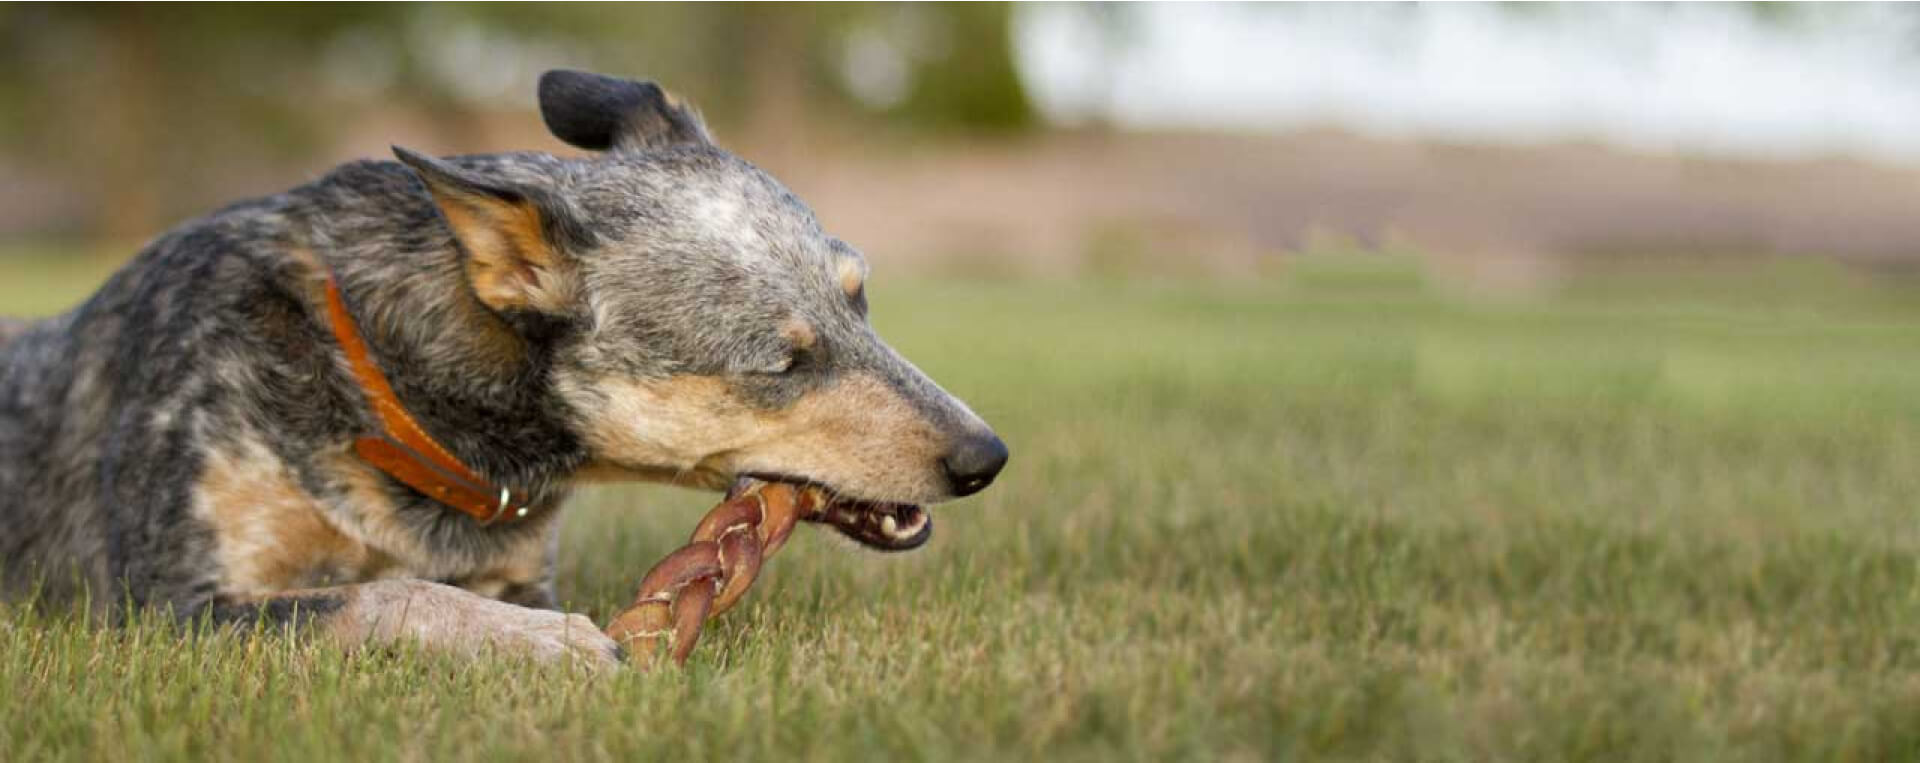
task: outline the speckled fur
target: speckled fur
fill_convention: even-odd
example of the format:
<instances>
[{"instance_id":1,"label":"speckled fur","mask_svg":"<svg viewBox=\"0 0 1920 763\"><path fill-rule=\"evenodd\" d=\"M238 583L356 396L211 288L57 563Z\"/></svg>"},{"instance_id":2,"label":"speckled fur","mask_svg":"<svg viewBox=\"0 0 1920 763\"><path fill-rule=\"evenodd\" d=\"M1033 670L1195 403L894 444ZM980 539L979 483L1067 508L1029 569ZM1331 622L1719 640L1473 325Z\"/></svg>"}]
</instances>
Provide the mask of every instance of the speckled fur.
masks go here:
<instances>
[{"instance_id":1,"label":"speckled fur","mask_svg":"<svg viewBox=\"0 0 1920 763\"><path fill-rule=\"evenodd\" d=\"M530 152L346 164L304 187L226 208L161 235L77 309L33 324L0 320L0 561L8 588L173 610L177 615L290 620L303 610L341 640L487 643L537 654L554 653L551 618L526 608L518 626L496 600L549 609L557 516L571 486L586 475L623 474L717 488L739 472L766 472L813 479L865 499L924 502L951 497L934 462L945 441L989 432L980 420L882 343L865 322L864 265L853 249L824 233L808 209L773 178L709 143L696 117L650 85L564 72L543 83L543 111L559 136L602 153L574 160ZM377 428L326 324L320 288L327 271L336 275L378 361L413 414L455 454L497 482L530 488L535 497L529 518L487 527L431 501L353 458L350 441ZM535 208L546 261L528 271L544 297L495 305L475 294L465 236L428 188L438 182L480 189L480 204L509 199ZM861 409L861 426L838 426L797 454L778 423L795 410ZM662 443L631 434L656 419L688 422ZM368 609L418 603L410 631ZM461 618L492 623L489 634L462 636ZM708 394L678 399L662 391L695 387Z\"/></svg>"}]
</instances>

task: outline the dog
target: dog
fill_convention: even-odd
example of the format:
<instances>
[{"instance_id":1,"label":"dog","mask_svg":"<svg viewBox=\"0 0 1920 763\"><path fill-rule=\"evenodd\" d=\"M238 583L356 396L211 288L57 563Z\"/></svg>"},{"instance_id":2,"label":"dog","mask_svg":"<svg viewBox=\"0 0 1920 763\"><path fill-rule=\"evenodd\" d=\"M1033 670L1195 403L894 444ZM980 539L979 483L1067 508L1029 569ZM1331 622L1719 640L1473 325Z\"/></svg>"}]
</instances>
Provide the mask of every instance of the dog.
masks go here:
<instances>
[{"instance_id":1,"label":"dog","mask_svg":"<svg viewBox=\"0 0 1920 763\"><path fill-rule=\"evenodd\" d=\"M396 161L348 162L308 185L224 208L160 235L75 310L40 322L0 322L0 567L8 589L230 623L272 622L353 646L411 641L433 649L618 663L621 649L581 615L557 612L553 580L560 509L575 485L598 480L650 480L719 491L743 476L820 485L835 495L844 534L884 551L922 544L931 526L922 505L975 493L990 484L1008 459L1007 446L982 419L882 342L866 321L866 261L853 247L825 233L808 207L769 175L715 145L698 114L653 83L560 69L540 77L540 114L557 139L592 153L575 159L528 151L436 159L395 146Z\"/></svg>"}]
</instances>

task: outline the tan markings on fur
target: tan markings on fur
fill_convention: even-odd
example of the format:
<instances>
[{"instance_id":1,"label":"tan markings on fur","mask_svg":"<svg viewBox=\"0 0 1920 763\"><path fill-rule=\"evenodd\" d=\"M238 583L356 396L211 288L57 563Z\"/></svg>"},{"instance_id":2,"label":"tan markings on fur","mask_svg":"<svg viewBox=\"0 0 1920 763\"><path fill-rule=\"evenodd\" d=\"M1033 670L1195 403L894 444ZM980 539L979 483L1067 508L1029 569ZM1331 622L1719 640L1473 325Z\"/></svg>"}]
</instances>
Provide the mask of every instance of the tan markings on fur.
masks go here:
<instances>
[{"instance_id":1,"label":"tan markings on fur","mask_svg":"<svg viewBox=\"0 0 1920 763\"><path fill-rule=\"evenodd\" d=\"M836 264L839 285L846 295L850 297L856 296L862 289L867 276L867 267L864 262L854 257L841 257Z\"/></svg>"},{"instance_id":2,"label":"tan markings on fur","mask_svg":"<svg viewBox=\"0 0 1920 763\"><path fill-rule=\"evenodd\" d=\"M863 497L903 501L936 500L945 497L946 490L939 464L943 439L930 422L892 387L876 377L860 373L804 396L788 410L759 416L765 435L739 457L749 463L803 465L803 476L815 477Z\"/></svg>"},{"instance_id":3,"label":"tan markings on fur","mask_svg":"<svg viewBox=\"0 0 1920 763\"><path fill-rule=\"evenodd\" d=\"M696 470L709 455L743 446L750 433L742 431L741 422L750 420L751 412L733 397L722 378L683 375L664 380L600 380L592 390L601 415L595 417L585 435L591 450L603 459L624 465L659 468L673 472Z\"/></svg>"},{"instance_id":4,"label":"tan markings on fur","mask_svg":"<svg viewBox=\"0 0 1920 763\"><path fill-rule=\"evenodd\" d=\"M314 318L323 324L327 321L326 304L326 284L331 272L315 251L305 246L294 246L287 250L288 258L294 265L297 272L295 287L305 299Z\"/></svg>"},{"instance_id":5,"label":"tan markings on fur","mask_svg":"<svg viewBox=\"0 0 1920 763\"><path fill-rule=\"evenodd\" d=\"M271 452L256 442L246 441L240 446L210 452L194 497L194 514L214 529L215 560L221 568L221 591L231 594L254 594L334 582L329 576L342 575L356 579L391 562L349 537L331 524L314 498L298 487Z\"/></svg>"},{"instance_id":6,"label":"tan markings on fur","mask_svg":"<svg viewBox=\"0 0 1920 763\"><path fill-rule=\"evenodd\" d=\"M791 316L782 323L779 328L780 335L791 343L796 349L803 350L812 349L817 342L817 335L813 326L804 319L798 316Z\"/></svg>"},{"instance_id":7,"label":"tan markings on fur","mask_svg":"<svg viewBox=\"0 0 1920 763\"><path fill-rule=\"evenodd\" d=\"M588 444L602 460L618 463L656 465L675 475L729 474L739 471L769 470L822 481L860 497L900 501L932 501L946 497L938 462L942 440L932 424L890 386L872 375L860 373L808 394L783 411L757 411L735 399L723 379L688 375L660 381L605 380L596 385L601 413L586 433Z\"/></svg>"},{"instance_id":8,"label":"tan markings on fur","mask_svg":"<svg viewBox=\"0 0 1920 763\"><path fill-rule=\"evenodd\" d=\"M541 661L574 660L596 667L613 667L619 663L614 643L583 615L531 609L489 599L454 587L417 580L388 580L333 589L291 592L287 595L337 598L341 607L328 613L320 623L320 632L327 638L349 648L411 642L431 650L467 655L493 651L509 657L523 657Z\"/></svg>"},{"instance_id":9,"label":"tan markings on fur","mask_svg":"<svg viewBox=\"0 0 1920 763\"><path fill-rule=\"evenodd\" d=\"M531 203L498 201L463 195L443 196L436 192L435 198L450 226L470 255L465 261L469 279L481 300L496 309L525 308L554 311L564 308L573 297L557 257L545 238L539 211Z\"/></svg>"},{"instance_id":10,"label":"tan markings on fur","mask_svg":"<svg viewBox=\"0 0 1920 763\"><path fill-rule=\"evenodd\" d=\"M606 461L594 461L577 470L571 477L575 484L613 484L640 481L662 483L694 488L719 489L725 488L729 484L730 475L704 470L685 470L661 467L628 466Z\"/></svg>"},{"instance_id":11,"label":"tan markings on fur","mask_svg":"<svg viewBox=\"0 0 1920 763\"><path fill-rule=\"evenodd\" d=\"M297 274L299 286L313 305L323 305L325 297L325 283L328 273L326 266L313 250L305 246L294 246L287 250L288 260L294 264Z\"/></svg>"}]
</instances>

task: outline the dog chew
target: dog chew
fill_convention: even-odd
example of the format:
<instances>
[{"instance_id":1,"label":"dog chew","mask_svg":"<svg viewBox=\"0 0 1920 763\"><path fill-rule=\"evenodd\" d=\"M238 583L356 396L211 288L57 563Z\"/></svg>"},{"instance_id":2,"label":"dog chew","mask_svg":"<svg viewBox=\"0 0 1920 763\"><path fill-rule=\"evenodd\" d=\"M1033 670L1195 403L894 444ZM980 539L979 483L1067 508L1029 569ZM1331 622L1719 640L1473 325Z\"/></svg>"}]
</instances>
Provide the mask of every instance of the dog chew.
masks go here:
<instances>
[{"instance_id":1,"label":"dog chew","mask_svg":"<svg viewBox=\"0 0 1920 763\"><path fill-rule=\"evenodd\" d=\"M743 596L757 576L764 561L784 544L799 520L819 514L828 502L819 488L745 478L735 485L724 500L701 519L688 544L669 554L644 576L633 604L613 618L604 632L627 650L633 663L643 667L650 665L663 645L668 648L675 663L684 663L697 642L705 621L728 610Z\"/></svg>"}]
</instances>

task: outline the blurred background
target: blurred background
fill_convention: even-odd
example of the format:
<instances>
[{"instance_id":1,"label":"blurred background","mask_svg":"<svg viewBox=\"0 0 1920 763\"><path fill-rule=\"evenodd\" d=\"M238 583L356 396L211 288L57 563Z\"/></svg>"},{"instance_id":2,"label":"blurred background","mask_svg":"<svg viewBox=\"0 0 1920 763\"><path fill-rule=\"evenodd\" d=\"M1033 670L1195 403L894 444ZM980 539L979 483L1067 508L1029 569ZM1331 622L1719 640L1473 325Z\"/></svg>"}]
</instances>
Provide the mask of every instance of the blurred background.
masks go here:
<instances>
[{"instance_id":1,"label":"blurred background","mask_svg":"<svg viewBox=\"0 0 1920 763\"><path fill-rule=\"evenodd\" d=\"M512 667L413 673L377 661L341 680L329 657L269 650L285 671L198 645L154 659L94 647L104 635L0 628L0 696L20 698L0 731L27 758L57 730L101 759L358 758L696 759L724 750L749 758L1051 759L1890 760L1920 750L1920 468L1920 6L1868 4L1485 4L1143 5L0 5L0 314L49 314L74 305L157 231L241 198L279 191L394 144L443 154L521 149L568 152L540 123L532 87L545 68L574 67L656 79L704 109L719 141L779 177L873 262L873 323L891 343L995 425L1014 455L993 489L937 510L939 529L925 551L881 559L801 533L744 605L703 638L690 678L599 686L522 679ZM567 516L558 589L570 608L602 618L629 599L637 572L678 543L712 496L663 490L592 489ZM210 705L169 675L208 674ZM471 688L435 682L454 674L494 676Z\"/></svg>"},{"instance_id":2,"label":"blurred background","mask_svg":"<svg viewBox=\"0 0 1920 763\"><path fill-rule=\"evenodd\" d=\"M561 65L656 78L700 105L724 143L771 170L816 206L827 224L883 265L994 274L1115 272L1243 277L1272 272L1300 252L1347 250L1418 255L1429 275L1459 287L1526 292L1555 289L1585 269L1677 264L1745 267L1808 257L1880 278L1913 269L1920 256L1920 98L1908 84L1920 69L1920 10L1880 4L1572 5L1491 4L1324 6L1154 5L670 6L476 5L300 7L1 5L0 22L0 251L108 243L118 252L180 220L245 196L275 192L353 157L384 157L391 142L444 153L563 148L542 130L530 91L540 71Z\"/></svg>"}]
</instances>

